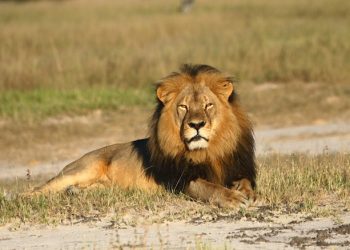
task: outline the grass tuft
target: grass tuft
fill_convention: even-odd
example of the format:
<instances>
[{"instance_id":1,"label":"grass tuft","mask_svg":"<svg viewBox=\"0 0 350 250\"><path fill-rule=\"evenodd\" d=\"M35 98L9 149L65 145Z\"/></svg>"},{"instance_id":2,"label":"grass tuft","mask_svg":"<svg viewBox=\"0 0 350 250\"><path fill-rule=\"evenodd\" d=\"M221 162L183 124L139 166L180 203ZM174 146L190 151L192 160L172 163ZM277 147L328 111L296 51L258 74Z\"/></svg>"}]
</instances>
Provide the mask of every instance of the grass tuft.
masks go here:
<instances>
[{"instance_id":1,"label":"grass tuft","mask_svg":"<svg viewBox=\"0 0 350 250\"><path fill-rule=\"evenodd\" d=\"M269 204L275 207L284 204L289 204L290 206L303 204L303 206L307 206L311 209L319 204L330 202L330 199L337 202L341 202L349 203L350 187L350 154L333 154L315 155L293 154L289 156L283 155L273 155L264 157L259 159L259 172L258 179L259 191L263 199Z\"/></svg>"}]
</instances>

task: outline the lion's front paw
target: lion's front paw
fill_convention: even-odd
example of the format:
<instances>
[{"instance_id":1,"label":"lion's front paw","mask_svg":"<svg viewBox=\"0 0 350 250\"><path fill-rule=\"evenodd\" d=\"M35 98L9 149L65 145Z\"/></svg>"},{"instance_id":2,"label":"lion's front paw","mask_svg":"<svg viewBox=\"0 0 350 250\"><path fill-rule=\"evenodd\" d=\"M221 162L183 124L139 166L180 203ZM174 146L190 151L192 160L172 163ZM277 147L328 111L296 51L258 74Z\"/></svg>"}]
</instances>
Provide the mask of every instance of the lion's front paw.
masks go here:
<instances>
[{"instance_id":1,"label":"lion's front paw","mask_svg":"<svg viewBox=\"0 0 350 250\"><path fill-rule=\"evenodd\" d=\"M213 196L213 200L209 201L216 204L221 207L238 209L236 208L244 208L249 206L250 202L247 196L243 193L239 191L235 190L225 189L226 190L221 190L220 194Z\"/></svg>"},{"instance_id":2,"label":"lion's front paw","mask_svg":"<svg viewBox=\"0 0 350 250\"><path fill-rule=\"evenodd\" d=\"M238 181L234 181L231 189L234 190L238 191L244 194L250 202L251 203L255 202L256 200L256 195L251 185L250 181L245 178Z\"/></svg>"}]
</instances>

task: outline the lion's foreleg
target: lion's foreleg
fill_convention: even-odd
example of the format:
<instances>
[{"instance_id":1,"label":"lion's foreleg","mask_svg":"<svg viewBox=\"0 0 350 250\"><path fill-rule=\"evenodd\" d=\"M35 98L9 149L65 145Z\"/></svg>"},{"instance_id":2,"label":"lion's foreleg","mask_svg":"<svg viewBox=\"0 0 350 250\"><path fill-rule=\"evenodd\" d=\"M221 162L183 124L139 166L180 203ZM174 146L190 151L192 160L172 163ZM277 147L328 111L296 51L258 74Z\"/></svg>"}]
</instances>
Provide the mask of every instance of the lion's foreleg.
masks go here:
<instances>
[{"instance_id":1,"label":"lion's foreleg","mask_svg":"<svg viewBox=\"0 0 350 250\"><path fill-rule=\"evenodd\" d=\"M246 195L247 198L252 202L254 202L256 199L256 195L252 187L251 183L248 179L244 178L238 181L235 181L233 182L233 186L230 188L233 190L237 190L241 192Z\"/></svg>"},{"instance_id":2,"label":"lion's foreleg","mask_svg":"<svg viewBox=\"0 0 350 250\"><path fill-rule=\"evenodd\" d=\"M237 208L242 206L246 206L248 203L247 197L242 193L240 191L234 190L229 189L217 184L212 183L202 179L198 179L194 181L191 181L185 191L186 194L196 199L201 199L199 200L207 201L218 206L223 207Z\"/></svg>"}]
</instances>

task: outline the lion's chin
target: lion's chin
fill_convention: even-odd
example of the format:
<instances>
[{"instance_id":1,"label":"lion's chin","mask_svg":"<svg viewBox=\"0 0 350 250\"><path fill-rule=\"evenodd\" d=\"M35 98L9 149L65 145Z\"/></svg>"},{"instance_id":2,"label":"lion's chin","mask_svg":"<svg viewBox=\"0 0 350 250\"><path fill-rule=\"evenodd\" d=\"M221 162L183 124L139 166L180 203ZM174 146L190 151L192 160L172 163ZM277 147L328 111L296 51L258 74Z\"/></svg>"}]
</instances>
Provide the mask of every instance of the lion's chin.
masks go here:
<instances>
[{"instance_id":1,"label":"lion's chin","mask_svg":"<svg viewBox=\"0 0 350 250\"><path fill-rule=\"evenodd\" d=\"M208 141L207 141L204 139L199 139L201 140L192 141L188 143L187 142L187 146L190 151L195 150L204 149L208 147Z\"/></svg>"}]
</instances>

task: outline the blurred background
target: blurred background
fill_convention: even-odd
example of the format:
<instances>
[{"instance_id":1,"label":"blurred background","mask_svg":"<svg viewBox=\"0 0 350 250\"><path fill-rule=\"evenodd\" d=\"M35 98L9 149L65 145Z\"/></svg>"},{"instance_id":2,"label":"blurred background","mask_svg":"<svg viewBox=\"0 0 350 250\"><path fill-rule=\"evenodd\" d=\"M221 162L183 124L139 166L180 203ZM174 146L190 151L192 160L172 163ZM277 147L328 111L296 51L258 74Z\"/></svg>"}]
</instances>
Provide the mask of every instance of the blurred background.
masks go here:
<instances>
[{"instance_id":1,"label":"blurred background","mask_svg":"<svg viewBox=\"0 0 350 250\"><path fill-rule=\"evenodd\" d=\"M325 104L336 102L336 97L326 101L327 97L336 96L350 83L350 2L345 0L283 1L275 0L198 0L186 14L178 10L182 1L144 0L109 0L68 1L2 1L0 5L0 62L1 118L40 118L67 112L71 114L82 113L95 109L114 109L120 107L151 103L152 88L150 84L174 70L182 63L206 63L232 74L242 83L252 83L257 86L268 83L276 83L267 87L273 89L281 85L290 85L297 83L313 88L312 84L326 84L327 91L314 100L323 110ZM284 102L293 102L292 93L285 92ZM323 87L316 87L311 93L315 96ZM252 109L252 112L265 112L264 109ZM312 99L313 96L306 95L301 99Z\"/></svg>"},{"instance_id":2,"label":"blurred background","mask_svg":"<svg viewBox=\"0 0 350 250\"><path fill-rule=\"evenodd\" d=\"M242 103L258 128L307 124L318 124L348 120L350 115L350 1L344 0L283 0L198 0L194 1L162 0L104 0L24 1L0 1L0 152L0 161L10 160L34 164L44 160L66 159L71 151L80 154L81 145L95 146L145 136L147 128L146 123L154 104L154 82L178 68L182 63L195 63L208 64L235 76L237 80L236 87L240 95Z\"/></svg>"}]
</instances>

